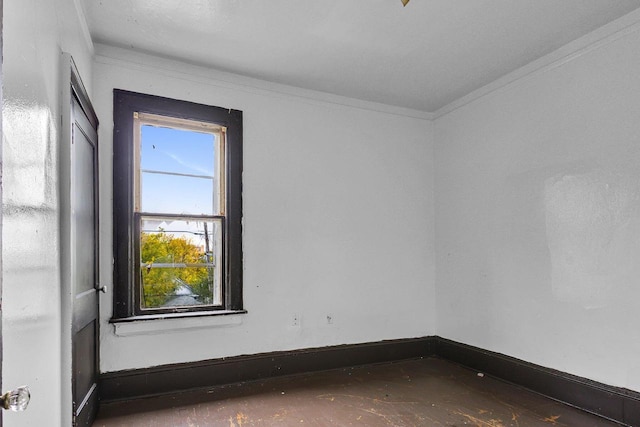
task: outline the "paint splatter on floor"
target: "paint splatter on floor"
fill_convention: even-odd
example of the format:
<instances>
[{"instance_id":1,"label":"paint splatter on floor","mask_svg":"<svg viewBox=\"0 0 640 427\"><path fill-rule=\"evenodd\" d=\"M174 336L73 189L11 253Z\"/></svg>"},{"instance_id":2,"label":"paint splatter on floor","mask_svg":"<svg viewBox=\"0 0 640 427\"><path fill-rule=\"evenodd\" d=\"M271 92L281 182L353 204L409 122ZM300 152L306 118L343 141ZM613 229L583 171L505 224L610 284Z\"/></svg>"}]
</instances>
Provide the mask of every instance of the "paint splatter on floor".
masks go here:
<instances>
[{"instance_id":1,"label":"paint splatter on floor","mask_svg":"<svg viewBox=\"0 0 640 427\"><path fill-rule=\"evenodd\" d=\"M592 427L612 427L616 424L497 380L489 376L478 377L475 372L441 359L427 358L386 364L344 369L237 384L161 397L103 405L93 427L194 427L227 426L231 427L304 425L317 427L326 426L396 427L424 426L463 427L536 427L546 425Z\"/></svg>"}]
</instances>

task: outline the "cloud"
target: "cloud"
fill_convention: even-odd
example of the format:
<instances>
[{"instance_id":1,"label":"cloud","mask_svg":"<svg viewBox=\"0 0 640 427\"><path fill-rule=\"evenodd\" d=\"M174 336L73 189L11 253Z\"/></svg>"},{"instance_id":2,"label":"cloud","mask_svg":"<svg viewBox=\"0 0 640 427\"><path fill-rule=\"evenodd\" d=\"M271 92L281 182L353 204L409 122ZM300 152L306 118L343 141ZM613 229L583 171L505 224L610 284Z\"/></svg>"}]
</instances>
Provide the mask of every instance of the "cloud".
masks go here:
<instances>
[{"instance_id":1,"label":"cloud","mask_svg":"<svg viewBox=\"0 0 640 427\"><path fill-rule=\"evenodd\" d=\"M168 156L179 164L200 174L209 176L213 176L213 170L208 170L202 167L185 161L179 157L172 153L167 152L163 150L159 151Z\"/></svg>"}]
</instances>

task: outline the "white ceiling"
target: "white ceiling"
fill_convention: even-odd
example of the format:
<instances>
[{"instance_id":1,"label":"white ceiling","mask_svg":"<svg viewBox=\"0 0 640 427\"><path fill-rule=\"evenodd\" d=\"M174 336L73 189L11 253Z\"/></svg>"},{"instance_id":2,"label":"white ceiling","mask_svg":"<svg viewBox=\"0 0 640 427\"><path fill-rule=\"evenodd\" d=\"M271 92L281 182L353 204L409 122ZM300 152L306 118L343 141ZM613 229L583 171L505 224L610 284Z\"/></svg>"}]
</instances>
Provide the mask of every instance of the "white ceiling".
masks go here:
<instances>
[{"instance_id":1,"label":"white ceiling","mask_svg":"<svg viewBox=\"0 0 640 427\"><path fill-rule=\"evenodd\" d=\"M84 4L94 41L156 54L264 80L332 93L359 99L431 112L490 82L639 7L640 0L413 0L405 7L397 0L87 0Z\"/></svg>"}]
</instances>

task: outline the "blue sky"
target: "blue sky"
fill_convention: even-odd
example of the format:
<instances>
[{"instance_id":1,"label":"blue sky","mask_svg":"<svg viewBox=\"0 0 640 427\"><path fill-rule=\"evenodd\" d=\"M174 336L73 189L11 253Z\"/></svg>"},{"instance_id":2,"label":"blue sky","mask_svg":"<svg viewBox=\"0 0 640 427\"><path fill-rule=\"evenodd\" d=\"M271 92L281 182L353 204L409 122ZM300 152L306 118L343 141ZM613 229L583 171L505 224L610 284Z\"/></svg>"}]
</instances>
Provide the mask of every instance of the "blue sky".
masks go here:
<instances>
[{"instance_id":1,"label":"blue sky","mask_svg":"<svg viewBox=\"0 0 640 427\"><path fill-rule=\"evenodd\" d=\"M141 169L197 175L214 176L215 154L215 135L168 128L143 125L141 129ZM142 173L142 211L181 214L213 214L213 181L210 179Z\"/></svg>"}]
</instances>

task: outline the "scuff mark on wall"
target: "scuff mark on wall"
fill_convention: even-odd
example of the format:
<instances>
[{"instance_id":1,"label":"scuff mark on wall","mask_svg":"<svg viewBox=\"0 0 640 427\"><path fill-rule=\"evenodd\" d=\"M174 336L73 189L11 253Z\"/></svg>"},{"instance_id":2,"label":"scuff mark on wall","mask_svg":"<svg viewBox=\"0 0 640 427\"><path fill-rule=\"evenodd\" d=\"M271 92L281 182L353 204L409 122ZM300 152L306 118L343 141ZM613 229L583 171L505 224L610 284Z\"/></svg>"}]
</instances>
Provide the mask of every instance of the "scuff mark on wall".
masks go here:
<instances>
[{"instance_id":1,"label":"scuff mark on wall","mask_svg":"<svg viewBox=\"0 0 640 427\"><path fill-rule=\"evenodd\" d=\"M630 255L639 242L630 231L634 225L638 226L638 213L640 209L640 195L638 178L631 174L596 169L585 173L559 175L545 180L545 202L546 232L551 262L552 289L554 297L562 301L575 303L587 308L595 308L609 305L614 289L622 283L635 263Z\"/></svg>"}]
</instances>

